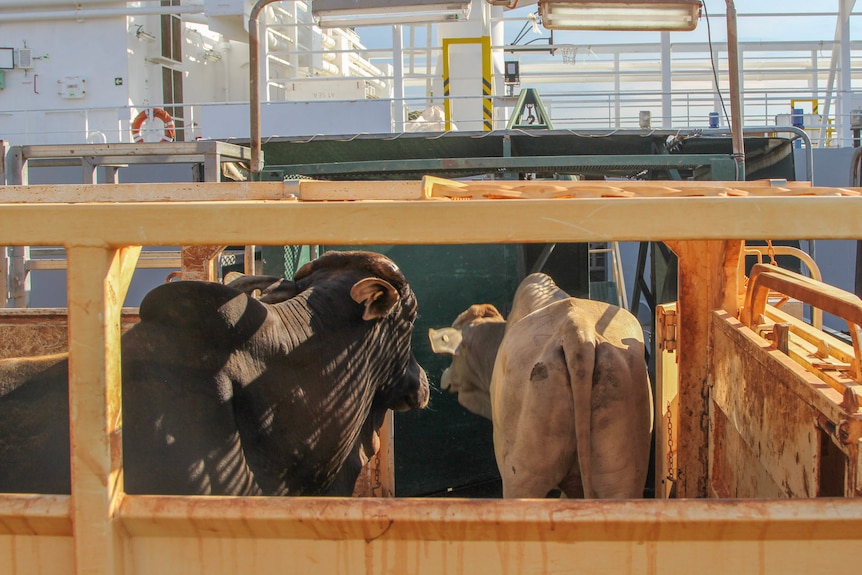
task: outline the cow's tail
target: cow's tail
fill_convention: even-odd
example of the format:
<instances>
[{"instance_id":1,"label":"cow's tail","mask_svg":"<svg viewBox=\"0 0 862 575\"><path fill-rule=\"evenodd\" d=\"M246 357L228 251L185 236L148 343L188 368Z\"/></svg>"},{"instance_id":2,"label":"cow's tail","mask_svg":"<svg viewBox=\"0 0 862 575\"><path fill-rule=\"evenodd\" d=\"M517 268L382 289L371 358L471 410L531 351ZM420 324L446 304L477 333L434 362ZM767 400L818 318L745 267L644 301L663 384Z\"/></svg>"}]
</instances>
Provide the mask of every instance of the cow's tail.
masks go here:
<instances>
[{"instance_id":1,"label":"cow's tail","mask_svg":"<svg viewBox=\"0 0 862 575\"><path fill-rule=\"evenodd\" d=\"M567 327L564 331L563 348L573 398L575 437L579 469L585 498L590 499L592 495L591 441L592 385L596 357L595 350L595 337L589 337L573 322L567 322Z\"/></svg>"}]
</instances>

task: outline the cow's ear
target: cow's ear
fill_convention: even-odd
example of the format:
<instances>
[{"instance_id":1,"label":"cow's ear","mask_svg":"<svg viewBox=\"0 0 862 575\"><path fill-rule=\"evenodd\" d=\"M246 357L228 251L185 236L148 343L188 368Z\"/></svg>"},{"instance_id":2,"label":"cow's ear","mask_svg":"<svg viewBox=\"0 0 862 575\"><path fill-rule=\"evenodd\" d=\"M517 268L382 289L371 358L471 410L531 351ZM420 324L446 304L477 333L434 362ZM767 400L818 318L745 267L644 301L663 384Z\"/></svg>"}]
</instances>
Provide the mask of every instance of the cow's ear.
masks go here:
<instances>
[{"instance_id":1,"label":"cow's ear","mask_svg":"<svg viewBox=\"0 0 862 575\"><path fill-rule=\"evenodd\" d=\"M437 330L429 329L428 335L433 353L455 355L456 351L460 345L462 340L462 334L461 330L449 327Z\"/></svg>"},{"instance_id":2,"label":"cow's ear","mask_svg":"<svg viewBox=\"0 0 862 575\"><path fill-rule=\"evenodd\" d=\"M459 328L470 323L475 320L489 318L500 321L504 321L502 314L491 304L473 304L466 310L460 314L453 323L451 327Z\"/></svg>"},{"instance_id":3,"label":"cow's ear","mask_svg":"<svg viewBox=\"0 0 862 575\"><path fill-rule=\"evenodd\" d=\"M384 280L379 278L366 278L357 282L351 289L350 294L353 300L365 306L365 310L363 314L363 319L368 320L377 319L386 316L400 299L398 292L391 284Z\"/></svg>"}]
</instances>

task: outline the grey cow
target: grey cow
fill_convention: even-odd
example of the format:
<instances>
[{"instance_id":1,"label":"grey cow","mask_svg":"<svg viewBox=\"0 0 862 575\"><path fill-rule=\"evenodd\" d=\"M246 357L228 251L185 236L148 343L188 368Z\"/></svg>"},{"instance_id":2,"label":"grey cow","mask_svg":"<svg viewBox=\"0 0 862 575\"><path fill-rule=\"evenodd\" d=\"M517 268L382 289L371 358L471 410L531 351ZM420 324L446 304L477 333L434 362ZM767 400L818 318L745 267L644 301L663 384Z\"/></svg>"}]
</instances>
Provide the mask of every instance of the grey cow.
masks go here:
<instances>
[{"instance_id":1,"label":"grey cow","mask_svg":"<svg viewBox=\"0 0 862 575\"><path fill-rule=\"evenodd\" d=\"M122 337L123 451L127 493L242 495L350 495L361 467L377 446L376 434L387 410L424 409L430 397L426 375L411 351L411 333L417 310L416 298L398 267L386 257L372 252L328 252L298 270L293 281L255 276L242 278L229 285L189 281L166 284L153 289L140 304L140 321ZM70 493L69 456L68 357L62 354L56 356L0 360L0 492ZM256 289L262 292L259 300L250 296Z\"/></svg>"},{"instance_id":2,"label":"grey cow","mask_svg":"<svg viewBox=\"0 0 862 575\"><path fill-rule=\"evenodd\" d=\"M643 331L636 318L623 309L605 303L569 297L546 274L536 273L525 278L517 289L508 321L491 304L477 304L460 314L451 327L428 332L434 352L453 355L452 365L442 374L441 387L458 394L459 402L470 410L492 420L495 456L503 482L504 498L544 497L552 490L559 487L567 497L606 498L642 498L648 468L653 417L652 394L644 360Z\"/></svg>"}]
</instances>

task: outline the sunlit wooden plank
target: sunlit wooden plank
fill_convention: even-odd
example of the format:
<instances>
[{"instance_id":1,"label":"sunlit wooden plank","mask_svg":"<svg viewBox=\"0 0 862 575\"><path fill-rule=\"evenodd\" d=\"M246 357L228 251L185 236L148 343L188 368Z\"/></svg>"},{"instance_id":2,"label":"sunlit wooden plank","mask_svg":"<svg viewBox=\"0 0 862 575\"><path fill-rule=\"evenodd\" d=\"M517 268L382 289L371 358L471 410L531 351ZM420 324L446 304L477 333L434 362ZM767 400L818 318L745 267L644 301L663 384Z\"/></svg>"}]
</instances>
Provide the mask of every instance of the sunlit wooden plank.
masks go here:
<instances>
[{"instance_id":1,"label":"sunlit wooden plank","mask_svg":"<svg viewBox=\"0 0 862 575\"><path fill-rule=\"evenodd\" d=\"M131 281L137 265L138 260L142 250L142 246L129 246L119 250L118 257L120 257L118 275L116 280L117 298L120 303L124 302L130 286Z\"/></svg>"},{"instance_id":2,"label":"sunlit wooden plank","mask_svg":"<svg viewBox=\"0 0 862 575\"><path fill-rule=\"evenodd\" d=\"M77 184L6 186L0 192L0 203L48 203L181 201L214 200L279 200L290 199L296 195L297 189L295 185L281 182L222 182L214 185L210 183L186 183L154 184L135 183L106 185L102 184Z\"/></svg>"},{"instance_id":3,"label":"sunlit wooden plank","mask_svg":"<svg viewBox=\"0 0 862 575\"><path fill-rule=\"evenodd\" d=\"M122 474L120 368L120 320L123 271L128 272L128 261L122 262L121 250L98 247L69 246L67 250L69 263L68 273L70 376L69 382L72 489L72 518L75 540L75 558L76 572L97 575L114 573L121 562L119 536L113 514L122 496Z\"/></svg>"},{"instance_id":4,"label":"sunlit wooden plank","mask_svg":"<svg viewBox=\"0 0 862 575\"><path fill-rule=\"evenodd\" d=\"M556 200L463 200L328 202L263 201L90 204L0 204L0 245L61 245L71 237L86 245L243 245L320 244L324 245L478 243L569 241L612 241L740 239L855 239L862 236L862 197L737 197L560 199Z\"/></svg>"}]
</instances>

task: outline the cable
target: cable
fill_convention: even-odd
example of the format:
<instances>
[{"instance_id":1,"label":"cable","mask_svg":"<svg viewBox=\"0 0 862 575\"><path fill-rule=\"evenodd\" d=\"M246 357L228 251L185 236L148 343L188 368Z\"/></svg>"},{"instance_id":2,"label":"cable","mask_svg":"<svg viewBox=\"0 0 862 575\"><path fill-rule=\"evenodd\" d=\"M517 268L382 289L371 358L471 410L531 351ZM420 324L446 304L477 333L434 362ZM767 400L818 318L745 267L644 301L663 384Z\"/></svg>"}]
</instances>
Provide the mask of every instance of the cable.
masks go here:
<instances>
[{"instance_id":1,"label":"cable","mask_svg":"<svg viewBox=\"0 0 862 575\"><path fill-rule=\"evenodd\" d=\"M532 28L535 33L541 34L537 24L538 18L538 12L532 13L527 16L527 20L510 45L516 45L526 36L528 32L528 28Z\"/></svg>"},{"instance_id":2,"label":"cable","mask_svg":"<svg viewBox=\"0 0 862 575\"><path fill-rule=\"evenodd\" d=\"M704 0L702 4L707 27L708 42L710 53L710 61L713 74L714 84L722 109L725 119L726 124L729 126L731 125L730 121L723 97L720 89L713 48L712 41L710 21L706 5L706 1Z\"/></svg>"},{"instance_id":3,"label":"cable","mask_svg":"<svg viewBox=\"0 0 862 575\"><path fill-rule=\"evenodd\" d=\"M526 35L528 27L530 27L530 23L531 22L527 21L511 43L513 45L517 45L520 40Z\"/></svg>"}]
</instances>

